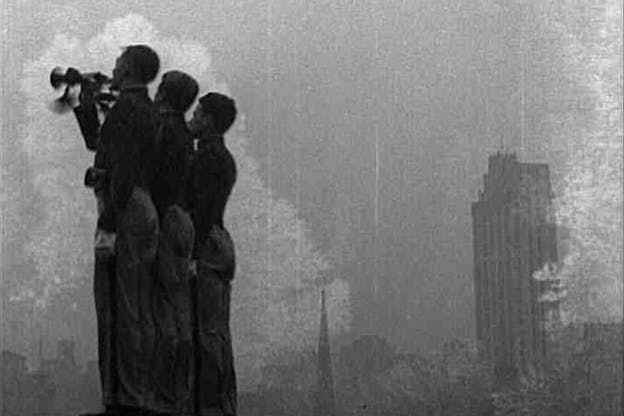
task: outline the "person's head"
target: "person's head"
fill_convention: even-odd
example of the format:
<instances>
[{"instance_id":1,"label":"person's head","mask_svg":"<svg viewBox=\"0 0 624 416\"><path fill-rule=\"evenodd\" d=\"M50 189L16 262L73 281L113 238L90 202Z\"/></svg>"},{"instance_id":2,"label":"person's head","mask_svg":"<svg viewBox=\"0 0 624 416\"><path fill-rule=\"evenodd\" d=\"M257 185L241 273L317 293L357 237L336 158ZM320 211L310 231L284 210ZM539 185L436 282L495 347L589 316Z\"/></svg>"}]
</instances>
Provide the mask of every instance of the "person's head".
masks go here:
<instances>
[{"instance_id":1,"label":"person's head","mask_svg":"<svg viewBox=\"0 0 624 416\"><path fill-rule=\"evenodd\" d=\"M145 85L153 81L159 71L160 63L158 55L151 48L146 45L130 45L123 49L122 54L117 58L112 76L111 88L118 89L125 83L129 83Z\"/></svg>"},{"instance_id":2,"label":"person's head","mask_svg":"<svg viewBox=\"0 0 624 416\"><path fill-rule=\"evenodd\" d=\"M222 135L231 127L235 120L237 113L236 105L234 100L227 96L216 92L210 92L200 98L197 106L189 123L189 128L194 134L198 134L210 128L214 129L217 133Z\"/></svg>"},{"instance_id":3,"label":"person's head","mask_svg":"<svg viewBox=\"0 0 624 416\"><path fill-rule=\"evenodd\" d=\"M168 105L172 109L183 113L186 112L198 95L199 87L195 79L181 71L174 70L167 72L163 75L154 100L157 105L162 106Z\"/></svg>"}]
</instances>

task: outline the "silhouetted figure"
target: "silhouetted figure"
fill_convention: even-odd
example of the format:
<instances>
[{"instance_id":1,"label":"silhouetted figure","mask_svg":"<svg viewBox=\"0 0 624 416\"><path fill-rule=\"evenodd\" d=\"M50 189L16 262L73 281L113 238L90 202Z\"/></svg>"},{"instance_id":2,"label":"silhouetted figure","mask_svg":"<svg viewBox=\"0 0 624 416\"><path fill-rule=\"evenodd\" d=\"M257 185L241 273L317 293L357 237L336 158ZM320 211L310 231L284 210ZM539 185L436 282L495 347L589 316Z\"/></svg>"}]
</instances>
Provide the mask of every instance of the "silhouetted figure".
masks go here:
<instances>
[{"instance_id":1,"label":"silhouetted figure","mask_svg":"<svg viewBox=\"0 0 624 416\"><path fill-rule=\"evenodd\" d=\"M157 114L148 95L146 85L154 79L159 68L159 59L156 53L145 45L131 45L124 50L115 63L111 89L119 91L119 98L101 125L92 91L84 90L80 92L80 105L73 109L87 148L96 151L94 165L85 176L85 185L94 188L98 204L98 221L95 240L95 253L94 293L98 328L98 359L104 406L109 414L133 414L150 407L149 399L153 396L148 369L153 361L154 330L149 293L152 285L151 271L155 256L158 234L158 217L148 192L153 172Z\"/></svg>"},{"instance_id":2,"label":"silhouetted figure","mask_svg":"<svg viewBox=\"0 0 624 416\"><path fill-rule=\"evenodd\" d=\"M233 242L223 223L223 217L228 198L236 180L236 167L233 157L224 144L223 134L230 128L236 117L236 107L233 99L217 93L208 93L200 99L189 126L198 141L192 165L188 194L189 206L195 229L195 244L193 257L196 261L196 277L192 283L194 318L195 382L194 399L196 414L203 416L212 415L236 415L236 381L234 368L231 335L229 326L231 285L235 269L235 258Z\"/></svg>"},{"instance_id":3,"label":"silhouetted figure","mask_svg":"<svg viewBox=\"0 0 624 416\"><path fill-rule=\"evenodd\" d=\"M99 218L104 208L104 197L108 182L107 173L103 168L104 157L96 153L94 167L89 168L85 176L85 185L93 189L97 201L98 223L95 233L94 250L95 256L93 285L97 325L98 343L98 365L100 385L104 398L104 403L107 404L107 397L111 398L113 387L112 377L113 373L112 348L113 329L112 292L112 282L115 272L114 234L104 233L99 227ZM95 91L81 88L79 99L72 94L70 98L71 105L76 105L73 110L88 151L97 151L101 132L101 125L94 95Z\"/></svg>"},{"instance_id":4,"label":"silhouetted figure","mask_svg":"<svg viewBox=\"0 0 624 416\"><path fill-rule=\"evenodd\" d=\"M104 175L95 185L96 191L101 195L98 220L99 246L104 253L113 245L116 258L113 270L96 269L94 287L98 324L100 368L103 385L103 400L108 413L131 414L151 407L152 386L150 374L154 351L154 330L151 299L152 275L158 236L158 216L149 194L153 173L156 126L156 115L153 104L148 95L146 85L154 79L159 68L159 58L153 50L143 45L134 45L126 47L114 66L111 89L119 90L119 98L105 119L96 142L95 168ZM83 130L89 138L97 130ZM94 141L86 139L88 145Z\"/></svg>"},{"instance_id":5,"label":"silhouetted figure","mask_svg":"<svg viewBox=\"0 0 624 416\"><path fill-rule=\"evenodd\" d=\"M97 203L98 221L96 228L94 242L94 277L93 284L96 313L98 340L98 364L100 384L106 402L106 397L112 397L113 381L112 341L113 335L112 284L114 277L116 265L116 257L114 252L115 234L110 232L106 232L100 228L100 217L106 204L105 197L110 197L109 186L110 179L105 164L107 151L105 146L100 144L101 132L101 126L98 108L95 97L96 91L92 89L90 84L82 82L79 93L76 97L77 88L70 88L68 96L69 104L73 106L73 111L80 128L87 149L96 152L94 166L89 168L85 175L84 182L87 187L93 188Z\"/></svg>"},{"instance_id":6,"label":"silhouetted figure","mask_svg":"<svg viewBox=\"0 0 624 416\"><path fill-rule=\"evenodd\" d=\"M192 77L180 71L171 71L164 74L155 98L155 103L159 112L159 124L157 138L156 172L152 186L152 197L160 217L160 233L156 264L155 286L153 295L156 330L156 358L153 369L155 388L154 403L160 413L177 414L192 414L192 366L193 352L192 348L190 274L191 255L194 242L194 229L190 216L186 210L186 190L193 147L192 139L183 116L198 95L198 84Z\"/></svg>"}]
</instances>

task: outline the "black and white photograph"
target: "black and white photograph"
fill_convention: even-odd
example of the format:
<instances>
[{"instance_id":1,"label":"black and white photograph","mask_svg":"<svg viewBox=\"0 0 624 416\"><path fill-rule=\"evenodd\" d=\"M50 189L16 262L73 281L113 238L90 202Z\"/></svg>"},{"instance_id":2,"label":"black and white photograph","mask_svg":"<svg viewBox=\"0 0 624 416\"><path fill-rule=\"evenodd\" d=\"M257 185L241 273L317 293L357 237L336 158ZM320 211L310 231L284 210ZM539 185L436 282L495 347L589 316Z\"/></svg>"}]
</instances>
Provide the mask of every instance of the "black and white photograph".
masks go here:
<instances>
[{"instance_id":1,"label":"black and white photograph","mask_svg":"<svg viewBox=\"0 0 624 416\"><path fill-rule=\"evenodd\" d=\"M620 416L624 413L623 48L623 2L619 0L1 0L0 119L0 282L1 416Z\"/></svg>"}]
</instances>

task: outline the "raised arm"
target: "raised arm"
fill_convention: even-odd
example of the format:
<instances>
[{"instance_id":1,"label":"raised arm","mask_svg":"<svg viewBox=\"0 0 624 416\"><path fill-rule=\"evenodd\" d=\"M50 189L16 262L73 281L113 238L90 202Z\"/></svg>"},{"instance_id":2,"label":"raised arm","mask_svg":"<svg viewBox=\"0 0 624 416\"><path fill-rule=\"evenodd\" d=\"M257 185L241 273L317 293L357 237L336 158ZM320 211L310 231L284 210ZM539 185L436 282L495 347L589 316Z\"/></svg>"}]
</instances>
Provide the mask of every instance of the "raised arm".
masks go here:
<instances>
[{"instance_id":1,"label":"raised arm","mask_svg":"<svg viewBox=\"0 0 624 416\"><path fill-rule=\"evenodd\" d=\"M84 103L73 109L73 111L79 125L81 133L85 142L87 149L94 151L96 150L100 135L100 124L98 116L98 111L95 103Z\"/></svg>"},{"instance_id":2,"label":"raised arm","mask_svg":"<svg viewBox=\"0 0 624 416\"><path fill-rule=\"evenodd\" d=\"M78 99L79 105L74 108L73 111L79 125L87 149L95 152L100 136L100 124L96 102L92 85L84 81L80 86L80 91Z\"/></svg>"}]
</instances>

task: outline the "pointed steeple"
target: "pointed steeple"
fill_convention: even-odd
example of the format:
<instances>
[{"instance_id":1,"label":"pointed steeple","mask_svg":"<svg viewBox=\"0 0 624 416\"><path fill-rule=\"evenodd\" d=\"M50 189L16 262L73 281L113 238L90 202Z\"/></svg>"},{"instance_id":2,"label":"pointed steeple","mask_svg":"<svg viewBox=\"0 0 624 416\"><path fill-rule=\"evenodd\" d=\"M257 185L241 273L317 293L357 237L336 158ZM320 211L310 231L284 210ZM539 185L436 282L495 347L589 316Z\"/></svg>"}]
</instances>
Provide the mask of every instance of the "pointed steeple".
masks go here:
<instances>
[{"instance_id":1,"label":"pointed steeple","mask_svg":"<svg viewBox=\"0 0 624 416\"><path fill-rule=\"evenodd\" d=\"M43 371L44 366L43 349L43 336L40 336L38 350L38 359L39 371Z\"/></svg>"},{"instance_id":2,"label":"pointed steeple","mask_svg":"<svg viewBox=\"0 0 624 416\"><path fill-rule=\"evenodd\" d=\"M323 289L321 292L321 316L319 340L317 356L317 394L315 412L315 416L334 416L335 412L332 369L328 329L327 315L325 301L325 293Z\"/></svg>"}]
</instances>

